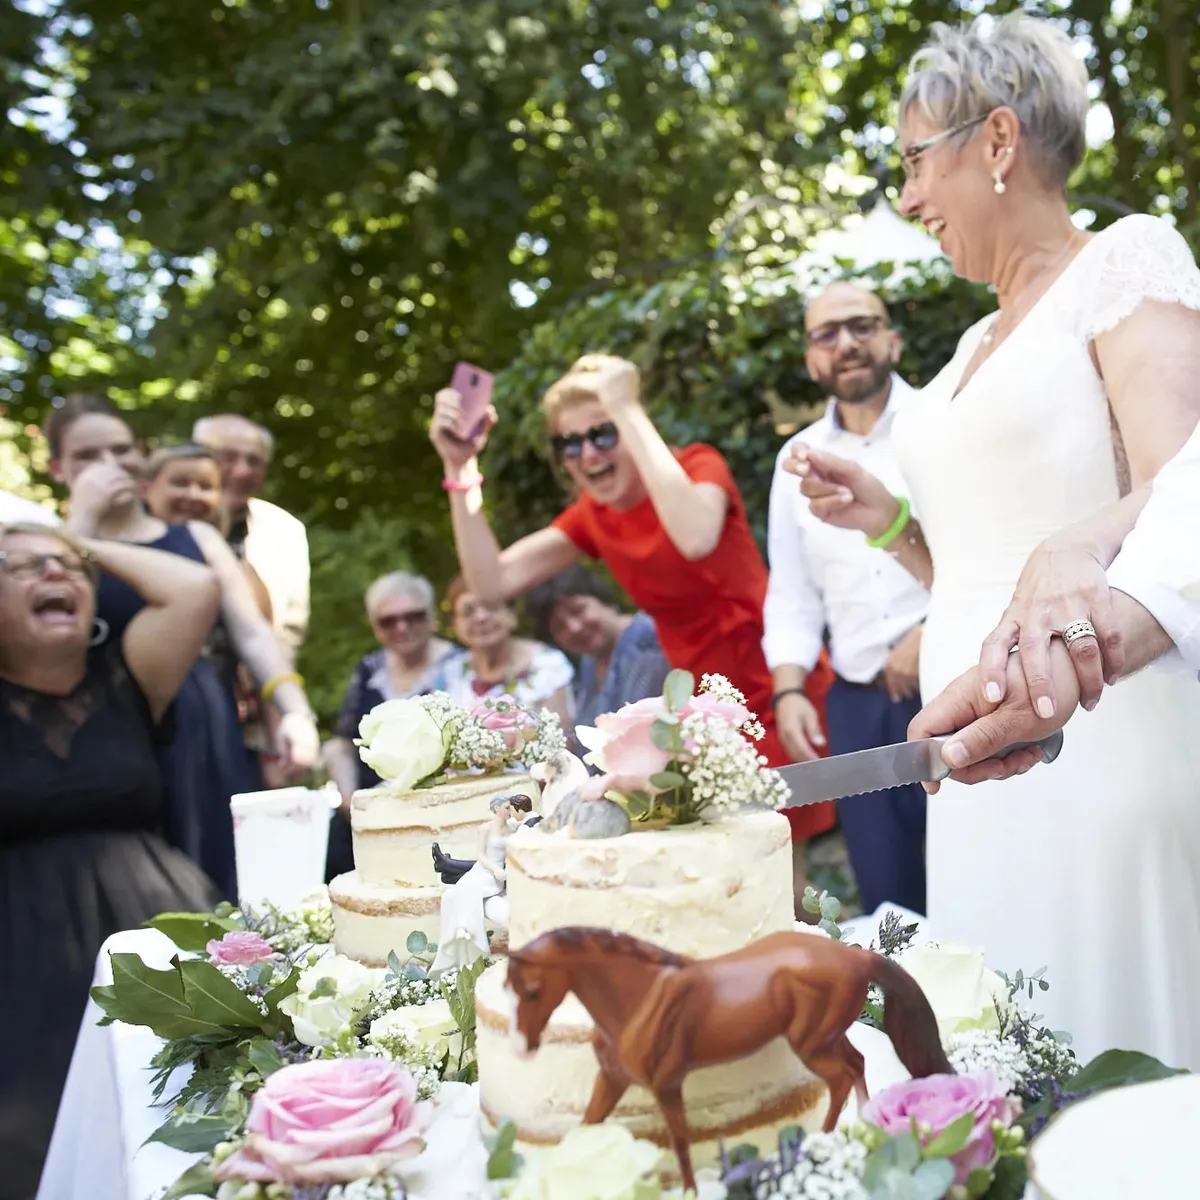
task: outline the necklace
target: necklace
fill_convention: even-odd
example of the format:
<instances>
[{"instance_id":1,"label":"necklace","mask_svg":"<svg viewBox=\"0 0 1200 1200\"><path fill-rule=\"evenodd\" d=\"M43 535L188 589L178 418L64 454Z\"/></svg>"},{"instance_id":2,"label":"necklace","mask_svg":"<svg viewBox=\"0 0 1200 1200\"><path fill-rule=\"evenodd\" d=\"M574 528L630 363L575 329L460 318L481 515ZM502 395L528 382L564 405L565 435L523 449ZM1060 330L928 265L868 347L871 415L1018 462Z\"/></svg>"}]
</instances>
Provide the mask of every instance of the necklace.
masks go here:
<instances>
[{"instance_id":1,"label":"necklace","mask_svg":"<svg viewBox=\"0 0 1200 1200\"><path fill-rule=\"evenodd\" d=\"M1060 262L1076 242L1078 231L1073 231L1056 257L1039 271L1034 276L1020 291L1010 307L1009 312L1016 311L1020 302L1033 286ZM990 347L994 342L999 332L999 327L1005 314L1001 311L981 339L984 346ZM1019 323L1020 317L1013 324Z\"/></svg>"}]
</instances>

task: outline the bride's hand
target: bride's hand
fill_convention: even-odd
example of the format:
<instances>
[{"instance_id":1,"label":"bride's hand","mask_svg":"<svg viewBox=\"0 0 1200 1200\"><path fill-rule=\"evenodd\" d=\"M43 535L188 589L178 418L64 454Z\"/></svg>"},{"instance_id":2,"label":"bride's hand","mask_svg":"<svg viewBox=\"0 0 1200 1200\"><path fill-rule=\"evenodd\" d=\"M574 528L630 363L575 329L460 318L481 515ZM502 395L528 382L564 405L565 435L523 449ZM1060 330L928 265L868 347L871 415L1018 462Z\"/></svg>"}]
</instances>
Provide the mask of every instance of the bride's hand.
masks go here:
<instances>
[{"instance_id":1,"label":"bride's hand","mask_svg":"<svg viewBox=\"0 0 1200 1200\"><path fill-rule=\"evenodd\" d=\"M1066 531L1044 541L1031 555L1019 579L1013 598L999 623L983 643L979 665L986 699L997 704L1008 692L1009 657L1015 646L1031 701L1042 719L1053 718L1062 700L1051 665L1051 643L1074 622L1089 621L1097 635L1077 638L1067 648L1078 682L1080 704L1089 712L1098 702L1105 683L1118 677L1124 665L1125 653L1122 633L1115 619L1105 569L1090 544Z\"/></svg>"},{"instance_id":2,"label":"bride's hand","mask_svg":"<svg viewBox=\"0 0 1200 1200\"><path fill-rule=\"evenodd\" d=\"M784 464L784 469L801 478L801 493L810 500L810 510L818 519L838 527L860 530L869 537L878 537L890 528L899 513L899 503L882 482L857 464L797 442Z\"/></svg>"}]
</instances>

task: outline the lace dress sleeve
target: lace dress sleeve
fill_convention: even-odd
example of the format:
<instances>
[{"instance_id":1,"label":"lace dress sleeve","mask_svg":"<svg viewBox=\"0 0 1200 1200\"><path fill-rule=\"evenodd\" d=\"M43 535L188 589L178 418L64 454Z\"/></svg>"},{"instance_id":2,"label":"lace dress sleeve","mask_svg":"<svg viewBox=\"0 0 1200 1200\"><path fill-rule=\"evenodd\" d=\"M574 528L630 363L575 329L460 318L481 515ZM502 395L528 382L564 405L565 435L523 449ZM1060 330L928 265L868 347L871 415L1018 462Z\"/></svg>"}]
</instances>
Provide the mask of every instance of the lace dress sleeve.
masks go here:
<instances>
[{"instance_id":1,"label":"lace dress sleeve","mask_svg":"<svg viewBox=\"0 0 1200 1200\"><path fill-rule=\"evenodd\" d=\"M1170 223L1160 218L1141 214L1124 218L1101 236L1109 243L1100 256L1084 310L1083 333L1087 342L1113 329L1134 313L1143 300L1180 304L1188 309L1200 310L1200 271L1186 241Z\"/></svg>"}]
</instances>

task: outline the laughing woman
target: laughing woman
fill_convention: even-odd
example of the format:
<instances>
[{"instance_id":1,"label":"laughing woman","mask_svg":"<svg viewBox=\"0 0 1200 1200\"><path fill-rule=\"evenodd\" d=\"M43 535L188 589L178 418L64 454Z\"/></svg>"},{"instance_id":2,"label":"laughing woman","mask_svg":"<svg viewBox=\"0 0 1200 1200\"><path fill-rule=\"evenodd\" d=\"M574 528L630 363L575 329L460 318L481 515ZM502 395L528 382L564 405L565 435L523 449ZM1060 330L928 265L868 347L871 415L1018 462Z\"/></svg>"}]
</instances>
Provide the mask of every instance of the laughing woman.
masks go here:
<instances>
[{"instance_id":1,"label":"laughing woman","mask_svg":"<svg viewBox=\"0 0 1200 1200\"><path fill-rule=\"evenodd\" d=\"M114 542L79 542L57 531L28 524L0 528L0 873L0 1026L8 1031L0 1080L0 1195L15 1200L33 1198L100 947L106 938L164 911L204 910L215 900L210 883L194 865L161 841L161 780L156 754L161 721L203 644L218 606L218 584L209 568L181 557ZM96 580L100 570L134 590L144 603L120 639L95 644Z\"/></svg>"},{"instance_id":2,"label":"laughing woman","mask_svg":"<svg viewBox=\"0 0 1200 1200\"><path fill-rule=\"evenodd\" d=\"M491 410L477 433L465 438L460 428L461 398L450 388L438 393L430 438L443 462L460 564L471 591L482 601L500 602L527 591L584 557L602 560L635 603L654 620L663 650L672 667L726 676L741 691L767 731L761 749L773 766L790 761L776 735L772 707L772 682L761 648L767 570L748 523L740 492L721 453L698 443L674 452L661 437L641 403L639 371L631 362L604 355L587 355L547 391L542 404L555 458L571 481L577 497L551 524L502 550L484 517L478 456L497 417ZM832 826L831 805L787 810L796 844L796 886L801 887L803 840ZM819 705L829 684L827 666L809 676L808 691Z\"/></svg>"}]
</instances>

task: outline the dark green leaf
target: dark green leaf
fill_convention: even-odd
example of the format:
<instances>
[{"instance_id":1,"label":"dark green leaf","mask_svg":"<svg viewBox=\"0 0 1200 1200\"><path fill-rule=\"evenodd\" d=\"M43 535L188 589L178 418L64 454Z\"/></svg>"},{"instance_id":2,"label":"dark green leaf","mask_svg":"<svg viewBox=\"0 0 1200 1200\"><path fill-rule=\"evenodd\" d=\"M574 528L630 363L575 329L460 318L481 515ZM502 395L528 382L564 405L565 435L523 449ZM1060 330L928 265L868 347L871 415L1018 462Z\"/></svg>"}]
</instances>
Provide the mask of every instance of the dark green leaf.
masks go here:
<instances>
[{"instance_id":1,"label":"dark green leaf","mask_svg":"<svg viewBox=\"0 0 1200 1200\"><path fill-rule=\"evenodd\" d=\"M165 934L181 950L191 953L205 952L209 941L221 939L225 933L239 931L242 927L231 917L219 917L211 913L163 913L145 922L146 926L154 928Z\"/></svg>"},{"instance_id":2,"label":"dark green leaf","mask_svg":"<svg viewBox=\"0 0 1200 1200\"><path fill-rule=\"evenodd\" d=\"M691 701L694 695L695 679L691 673L685 670L675 669L667 675L664 687L664 696L668 710L673 713L677 713Z\"/></svg>"},{"instance_id":3,"label":"dark green leaf","mask_svg":"<svg viewBox=\"0 0 1200 1200\"><path fill-rule=\"evenodd\" d=\"M987 1200L1024 1200L1028 1176L1026 1156L1021 1156L1006 1156L999 1159L995 1166L991 1187L987 1194Z\"/></svg>"},{"instance_id":4,"label":"dark green leaf","mask_svg":"<svg viewBox=\"0 0 1200 1200\"><path fill-rule=\"evenodd\" d=\"M220 1028L260 1029L265 1018L253 1001L215 967L205 961L185 960L177 963L182 980L185 999L197 1020L209 1022Z\"/></svg>"},{"instance_id":5,"label":"dark green leaf","mask_svg":"<svg viewBox=\"0 0 1200 1200\"><path fill-rule=\"evenodd\" d=\"M264 1000L272 1017L281 1017L278 1007L281 1001L296 992L301 972L298 968L294 968L287 977L265 994Z\"/></svg>"},{"instance_id":6,"label":"dark green leaf","mask_svg":"<svg viewBox=\"0 0 1200 1200\"><path fill-rule=\"evenodd\" d=\"M252 1066L257 1070L264 1080L278 1070L282 1068L284 1064L276 1044L268 1038L256 1038L251 1041L247 1053L248 1059Z\"/></svg>"},{"instance_id":7,"label":"dark green leaf","mask_svg":"<svg viewBox=\"0 0 1200 1200\"><path fill-rule=\"evenodd\" d=\"M212 1176L211 1165L206 1161L202 1160L187 1169L167 1190L162 1196L162 1200L189 1200L193 1197L216 1197L218 1185Z\"/></svg>"},{"instance_id":8,"label":"dark green leaf","mask_svg":"<svg viewBox=\"0 0 1200 1200\"><path fill-rule=\"evenodd\" d=\"M1169 1068L1153 1057L1137 1052L1122 1050L1111 1050L1102 1053L1068 1079L1063 1087L1070 1092L1084 1092L1155 1081L1186 1073L1180 1069Z\"/></svg>"},{"instance_id":9,"label":"dark green leaf","mask_svg":"<svg viewBox=\"0 0 1200 1200\"><path fill-rule=\"evenodd\" d=\"M988 1168L984 1167L970 1171L966 1181L967 1195L972 1200L986 1196L992 1184L992 1173Z\"/></svg>"},{"instance_id":10,"label":"dark green leaf","mask_svg":"<svg viewBox=\"0 0 1200 1200\"><path fill-rule=\"evenodd\" d=\"M234 1131L226 1117L215 1115L186 1116L174 1117L163 1124L147 1139L147 1143L160 1143L186 1153L201 1154L210 1152L221 1142L229 1139Z\"/></svg>"},{"instance_id":11,"label":"dark green leaf","mask_svg":"<svg viewBox=\"0 0 1200 1200\"><path fill-rule=\"evenodd\" d=\"M948 1158L958 1153L966 1144L975 1126L975 1120L973 1112L965 1112L945 1128L923 1148L926 1156Z\"/></svg>"},{"instance_id":12,"label":"dark green leaf","mask_svg":"<svg viewBox=\"0 0 1200 1200\"><path fill-rule=\"evenodd\" d=\"M110 958L114 980L113 985L92 988L92 996L110 1018L132 1024L149 1026L158 1036L169 1039L188 1037L195 1034L223 1035L229 1032L224 1025L211 1019L198 1017L185 997L183 983L178 969L158 970L148 967L136 954L112 954Z\"/></svg>"}]
</instances>

